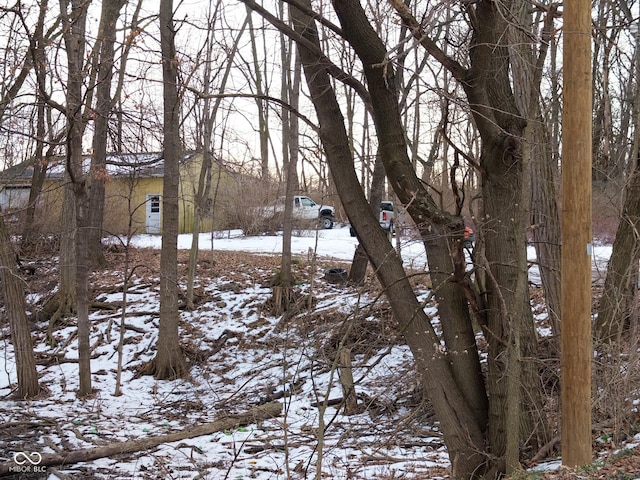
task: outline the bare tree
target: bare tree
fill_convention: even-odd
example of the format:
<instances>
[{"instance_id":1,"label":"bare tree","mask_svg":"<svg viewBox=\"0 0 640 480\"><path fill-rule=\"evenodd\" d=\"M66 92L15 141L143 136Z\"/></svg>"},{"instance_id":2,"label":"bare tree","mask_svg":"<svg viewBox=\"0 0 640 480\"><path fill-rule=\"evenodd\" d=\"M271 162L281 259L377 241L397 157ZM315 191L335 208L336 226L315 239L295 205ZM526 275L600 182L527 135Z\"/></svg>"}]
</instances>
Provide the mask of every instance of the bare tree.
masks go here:
<instances>
[{"instance_id":1,"label":"bare tree","mask_svg":"<svg viewBox=\"0 0 640 480\"><path fill-rule=\"evenodd\" d=\"M486 273L485 283L476 289L483 294L478 297L465 277L462 244L461 199L454 174L450 177L457 207L454 216L438 209L420 182L406 153L405 133L400 121L397 93L388 86L394 85L394 68L387 62L388 54L357 1L333 2L342 26L342 33L361 59L371 95L378 138L389 181L423 235L432 277L439 301L440 318L447 319L443 329L443 338L450 351L475 351L474 333L468 317L467 301L478 316L489 344L489 397L485 394L477 353L451 362L451 381L466 400L452 407L450 397L441 405L435 388L432 400L437 409L474 407L466 413L474 418L478 436L459 436L453 423L443 427L454 463L455 476L465 478L478 468L479 457L460 453L478 449L477 439L485 435L486 418L490 418L487 433L491 450L500 459L485 466L488 476L499 475L508 454L511 468L519 461L513 458L513 448L526 438L533 447L546 439L545 421L531 414L541 411L541 389L535 362L523 360L536 357L536 339L527 290L526 229L528 222L529 191L526 180L529 172L523 161L522 144L528 116L520 108L509 85L510 59L508 45L515 24L510 21L520 18L515 5L476 4L469 12L473 34L469 51L471 68L467 69L441 51L401 2L392 2L411 32L425 48L460 84L466 94L483 143L478 167L484 172L483 185L482 236L487 249L478 261ZM339 133L340 126L326 125L327 118L340 118L329 88L323 81L329 69L323 70L322 55L317 55L318 43L308 46L315 33L312 23L302 15L297 29L306 53L305 71L323 133L322 138L335 181L350 175L342 169L337 173L331 160L343 154L340 139L347 145L349 141ZM358 208L359 200L338 186L345 207L384 285L389 288L386 266L392 260L376 254L372 232L365 226L372 213ZM419 359L428 340L417 341L415 355L420 366ZM401 307L394 304L395 292L389 296L396 315L402 324ZM521 379L507 383L507 369ZM297 3L305 13L313 12L310 5ZM403 299L407 301L413 295L405 290ZM507 358L516 365L508 366ZM531 28L525 22L521 28Z\"/></svg>"},{"instance_id":2,"label":"bare tree","mask_svg":"<svg viewBox=\"0 0 640 480\"><path fill-rule=\"evenodd\" d=\"M194 195L194 205L195 211L192 241L189 259L189 268L187 282L187 305L190 309L194 308L194 283L197 267L199 244L199 236L202 221L213 209L210 201L214 151L213 144L214 140L213 135L214 127L223 97L234 63L234 59L241 39L249 22L249 13L246 18L233 42L225 63L221 69L223 73L218 89L219 95L214 98L211 97L212 79L218 76L219 70L214 73L212 65L215 45L213 39L214 24L216 20L215 15L211 14L209 21L208 39L205 54L203 89L201 93L203 97L203 116L201 138L201 146L203 158L198 180L197 189ZM223 169L219 169L220 174Z\"/></svg>"},{"instance_id":3,"label":"bare tree","mask_svg":"<svg viewBox=\"0 0 640 480\"><path fill-rule=\"evenodd\" d=\"M274 314L280 315L287 310L294 299L292 292L294 281L291 269L292 261L291 247L293 227L293 197L298 187L298 179L297 172L299 153L299 124L297 116L291 113L291 109L298 110L299 105L302 68L299 55L293 55L292 43L281 33L281 61L283 68L283 74L281 80L281 97L284 102L288 102L289 106L283 106L281 114L283 130L282 154L283 158L283 171L285 186L285 200L283 220L283 238L281 263L278 280L273 287L273 294ZM280 13L284 16L284 3L280 1Z\"/></svg>"},{"instance_id":4,"label":"bare tree","mask_svg":"<svg viewBox=\"0 0 640 480\"><path fill-rule=\"evenodd\" d=\"M629 165L629 177L623 190L623 203L612 252L608 265L604 288L594 328L596 339L605 342L616 342L622 338L624 332L629 326L633 314L638 278L638 264L640 257L640 105L640 32L636 31L630 78L627 90L627 103L633 105L631 120L633 128L632 144L627 150L628 158L623 162ZM628 5L623 1L621 5L625 20L630 23L635 21Z\"/></svg>"},{"instance_id":5,"label":"bare tree","mask_svg":"<svg viewBox=\"0 0 640 480\"><path fill-rule=\"evenodd\" d=\"M157 379L173 379L185 376L189 372L179 342L178 278L177 271L177 242L179 219L179 163L181 158L179 104L177 81L177 63L175 43L175 30L173 18L173 0L160 0L160 24L163 80L164 122L164 141L163 156L164 160L162 236L161 257L160 306L160 321L156 355L150 365L150 370Z\"/></svg>"},{"instance_id":6,"label":"bare tree","mask_svg":"<svg viewBox=\"0 0 640 480\"><path fill-rule=\"evenodd\" d=\"M43 153L45 149L47 133L52 129L47 124L47 113L46 96L38 89L36 93L35 149L32 160L33 176L28 203L23 217L22 234L20 245L21 253L33 246L34 238L34 219L37 200L43 185L46 174L46 157ZM14 11L19 18L20 22L29 35L29 48L22 69L11 87L6 89L7 94L1 103L0 118L4 118L4 114L12 99L27 79L27 74L34 70L37 79L43 79L46 73L45 46L51 39L51 30L45 35L45 17L48 10L48 0L41 1L37 22L33 32L29 32L26 19L23 12L17 7ZM49 143L48 154L52 154L60 138L51 138Z\"/></svg>"},{"instance_id":7,"label":"bare tree","mask_svg":"<svg viewBox=\"0 0 640 480\"><path fill-rule=\"evenodd\" d=\"M354 170L353 158L349 148L349 143L339 107L327 73L312 50L301 46L300 50L307 80L321 128L320 133L333 177L348 215L352 220L379 279L385 288L396 318L414 355L415 360L440 420L454 469L455 478L470 478L484 460L482 455L485 421L482 417L482 409L466 400L462 388L462 384L458 384L447 355L437 349L439 341L424 311L420 308L397 255L380 227L367 202ZM294 8L294 20L296 29L305 39L318 45L317 32L311 18ZM373 104L377 116L392 105L376 103L376 96L372 91ZM378 132L382 149L388 154L393 152L379 128ZM381 88L394 94L381 77L376 87L372 87L373 77L368 77L370 88ZM393 148L397 154L402 152L397 143L398 137L394 136ZM343 7L336 7L345 28ZM397 113L397 104L388 112L393 119ZM473 339L467 348L475 352ZM466 381L480 385L466 375ZM306 10L310 11L310 3L305 3ZM392 122L398 126L398 118Z\"/></svg>"},{"instance_id":8,"label":"bare tree","mask_svg":"<svg viewBox=\"0 0 640 480\"><path fill-rule=\"evenodd\" d=\"M471 68L467 69L443 54L432 40L421 36L419 25L401 4L394 1L394 5L426 50L438 59L462 85L472 108L472 113L482 140L480 163L483 173L483 207L481 229L486 248L486 261L481 264L489 276L487 286L492 291L486 298L486 324L489 347L489 372L488 383L490 403L489 417L497 420L489 423L489 438L494 453L505 452L506 446L505 402L508 397L507 386L504 381L507 356L502 355L508 343L499 339L511 338L513 322L517 320L521 359L536 357L536 339L527 290L526 231L529 199L521 197L528 173L522 161L522 141L527 123L510 86L509 30L518 24L504 19L519 19L516 2L496 5L480 2L469 11L474 35L469 50ZM540 408L541 388L535 363L522 361L522 387L529 403L522 411L520 418L520 438L529 438L533 445L545 441L546 432L544 419L538 418L539 422L531 422ZM521 24L521 28L528 30L532 25Z\"/></svg>"},{"instance_id":9,"label":"bare tree","mask_svg":"<svg viewBox=\"0 0 640 480\"><path fill-rule=\"evenodd\" d=\"M19 398L28 398L36 396L40 390L34 356L29 323L26 314L24 291L21 278L16 263L17 258L3 214L0 211L0 281L7 315L11 332L11 340L14 348ZM1 89L3 93L0 99L0 124L5 117L5 113L8 107L18 94L33 65L33 59L29 51L25 57L22 67L18 72L15 78ZM35 34L30 43L33 50L38 42L42 40L44 8L40 14ZM22 11L18 10L13 13L20 19Z\"/></svg>"},{"instance_id":10,"label":"bare tree","mask_svg":"<svg viewBox=\"0 0 640 480\"><path fill-rule=\"evenodd\" d=\"M94 110L95 115L91 169L89 176L89 184L90 188L88 218L89 228L87 232L89 257L93 265L104 265L106 261L102 247L102 223L104 215L105 182L107 177L106 165L108 132L108 125L114 103L111 93L114 63L114 55L116 36L116 26L121 10L127 0L103 0L97 40L95 47L95 63L93 68L97 70L96 93L96 100Z\"/></svg>"},{"instance_id":11,"label":"bare tree","mask_svg":"<svg viewBox=\"0 0 640 480\"><path fill-rule=\"evenodd\" d=\"M256 30L254 27L250 10L247 10L249 25L250 42L252 54L253 74L253 85L256 90L256 105L258 113L258 127L260 147L260 159L261 177L266 181L269 177L269 133L268 129L269 117L269 112L268 103L264 101L261 97L268 94L268 87L265 83L266 80L262 71L262 67L259 62L258 46L256 40ZM258 30L263 32L263 29ZM265 46L268 43L264 42Z\"/></svg>"},{"instance_id":12,"label":"bare tree","mask_svg":"<svg viewBox=\"0 0 640 480\"><path fill-rule=\"evenodd\" d=\"M17 396L22 399L36 396L40 391L31 337L30 326L26 314L24 291L22 285L22 280L17 268L16 257L4 219L4 215L0 215L0 280L2 284L2 292L11 331L11 339L14 349L18 387Z\"/></svg>"},{"instance_id":13,"label":"bare tree","mask_svg":"<svg viewBox=\"0 0 640 480\"><path fill-rule=\"evenodd\" d=\"M63 300L69 300L69 310L76 306L77 316L79 369L79 385L78 396L83 397L92 393L91 378L89 332L89 305L88 228L89 200L87 188L87 180L83 172L83 162L82 139L84 132L84 121L82 113L84 102L83 93L85 38L86 20L88 4L82 0L73 0L69 2L62 0L61 9L68 66L66 104L66 169L69 185L65 191L65 204L68 208L67 214L75 218L74 225L65 222L68 229L65 233L73 240L75 254L69 263L74 270L75 285L69 285L70 290L62 296L61 306L65 304Z\"/></svg>"}]
</instances>

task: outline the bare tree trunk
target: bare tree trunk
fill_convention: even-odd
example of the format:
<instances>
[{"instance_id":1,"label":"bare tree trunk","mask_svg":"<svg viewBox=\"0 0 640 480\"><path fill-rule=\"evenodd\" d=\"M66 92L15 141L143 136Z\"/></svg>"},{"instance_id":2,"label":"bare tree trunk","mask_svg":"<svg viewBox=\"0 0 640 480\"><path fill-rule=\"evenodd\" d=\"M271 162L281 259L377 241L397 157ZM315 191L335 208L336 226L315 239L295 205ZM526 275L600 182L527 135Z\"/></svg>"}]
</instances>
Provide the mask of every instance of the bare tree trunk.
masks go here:
<instances>
[{"instance_id":1,"label":"bare tree trunk","mask_svg":"<svg viewBox=\"0 0 640 480\"><path fill-rule=\"evenodd\" d=\"M74 190L76 202L77 229L76 234L76 261L77 271L76 276L78 339L78 348L80 381L78 393L79 398L92 394L90 356L90 341L89 310L90 302L88 286L89 282L88 231L88 219L89 199L87 191L86 178L79 181L74 181Z\"/></svg>"},{"instance_id":2,"label":"bare tree trunk","mask_svg":"<svg viewBox=\"0 0 640 480\"><path fill-rule=\"evenodd\" d=\"M116 38L116 27L121 8L125 5L125 0L103 0L96 48L99 48L98 60L99 64L96 87L95 122L93 140L93 154L89 179L90 191L89 195L88 226L88 246L89 258L92 265L97 266L105 265L106 261L102 246L102 227L104 214L105 196L105 184L107 177L106 165L108 132L108 125L114 103L111 97L111 85L113 76L114 56L114 46Z\"/></svg>"},{"instance_id":3,"label":"bare tree trunk","mask_svg":"<svg viewBox=\"0 0 640 480\"><path fill-rule=\"evenodd\" d=\"M48 158L55 148L51 144L46 155L44 155L47 131L47 108L44 95L39 89L35 95L38 101L36 127L36 147L34 155L33 170L29 199L22 227L22 235L20 247L21 252L28 251L35 246L35 217L36 205L44 184L48 162ZM45 16L48 9L48 0L43 0L40 5L40 16L34 36L35 46L32 51L35 72L39 84L43 82L46 74L45 43L43 36L43 25Z\"/></svg>"},{"instance_id":4,"label":"bare tree trunk","mask_svg":"<svg viewBox=\"0 0 640 480\"><path fill-rule=\"evenodd\" d=\"M560 301L560 281L558 270L560 259L560 232L550 151L543 147L543 131L540 116L540 86L550 38L553 36L555 11L552 7L544 17L541 46L539 53L528 40L528 28L534 24L531 11L522 4L513 3L514 16L523 28L508 29L509 42L513 47L510 61L515 79L513 91L514 99L520 113L527 121L523 131L521 153L521 189L513 195L522 215L514 218L514 224L525 236L531 217L543 217L545 221L540 227L538 234L544 233L549 242L540 246L540 272L544 279L545 293L549 293L550 318L559 313ZM524 314L521 321L513 318L508 322L507 357L506 415L505 421L507 434L505 451L506 469L508 475L522 468L520 463L522 438L527 438L534 432L536 436L531 443L534 447L546 443L549 435L544 422L540 422L540 427L535 427L538 409L542 403L542 395L538 388L530 389L538 383L539 376L536 362L529 360L537 350L537 340L530 308L523 306ZM518 271L514 297L529 300L528 266L526 243L515 263ZM535 204L531 201L535 198L539 201Z\"/></svg>"},{"instance_id":5,"label":"bare tree trunk","mask_svg":"<svg viewBox=\"0 0 640 480\"><path fill-rule=\"evenodd\" d=\"M19 398L23 399L37 396L40 390L28 320L25 312L26 310L24 294L22 287L22 280L19 275L16 263L16 257L4 219L4 215L0 214L0 279L6 313L10 324L11 338L14 348Z\"/></svg>"},{"instance_id":6,"label":"bare tree trunk","mask_svg":"<svg viewBox=\"0 0 640 480\"><path fill-rule=\"evenodd\" d=\"M76 308L76 288L75 223L76 222L74 193L67 174L63 188L62 222L60 240L60 256L59 287L56 293L47 299L44 304L42 310L43 315L49 319L48 340L52 342L52 332L61 318L74 312ZM57 145L58 138L50 139L52 144L47 153L43 154L44 147L38 146L36 151L39 158L35 158L34 172L24 230L23 243L26 249L32 247L33 223L37 199L41 192L46 176L48 161ZM38 97L42 102L46 97L44 90L46 70L45 51L46 40L38 38L34 53L35 71L39 86ZM39 108L37 134L43 136L37 140L40 144L45 142L46 116L46 108ZM62 17L67 27L65 39L74 33L69 31L69 26L75 24L76 18ZM48 2L44 0L41 4L40 21L42 22L47 12ZM73 107L67 107L67 131L63 133L68 136L70 132L69 119ZM81 109L80 93L76 92L76 102L80 102L76 109ZM77 90L78 81L74 85L67 85ZM67 47L69 56L75 54ZM64 4L62 9L66 12ZM68 92L69 98L72 92ZM81 89L81 79L79 84Z\"/></svg>"},{"instance_id":7,"label":"bare tree trunk","mask_svg":"<svg viewBox=\"0 0 640 480\"><path fill-rule=\"evenodd\" d=\"M326 70L322 67L314 53L301 46L300 51L309 88L320 123L320 133L333 178L348 215L356 224L356 230L367 235L361 235L361 239L381 282L385 288L395 316L413 353L415 360L440 421L452 463L455 478L470 478L483 462L483 426L479 425L454 378L449 359L436 347L440 343L424 312L420 307L405 274L400 261L385 234L379 227L378 219L372 213L356 176L351 152L341 113ZM298 32L316 46L319 42L313 21L300 11L293 9L294 23ZM310 3L305 3L306 8L310 8Z\"/></svg>"},{"instance_id":8,"label":"bare tree trunk","mask_svg":"<svg viewBox=\"0 0 640 480\"><path fill-rule=\"evenodd\" d=\"M75 242L76 226L76 219L74 194L69 176L65 174L65 183L63 189L62 221L60 237L59 286L58 290L45 301L42 310L44 317L49 319L48 333L47 335L49 343L53 341L52 335L61 320L66 316L73 314L77 308L76 285L76 246Z\"/></svg>"},{"instance_id":9,"label":"bare tree trunk","mask_svg":"<svg viewBox=\"0 0 640 480\"><path fill-rule=\"evenodd\" d=\"M374 163L374 168L371 183L369 202L373 214L378 218L380 213L380 204L382 200L384 181L384 167L381 155L377 154ZM348 280L351 284L360 285L364 283L369 260L365 251L360 242L359 242L355 250L349 273Z\"/></svg>"},{"instance_id":10,"label":"bare tree trunk","mask_svg":"<svg viewBox=\"0 0 640 480\"><path fill-rule=\"evenodd\" d=\"M352 368L352 353L350 347L344 346L338 350L339 360L339 378L343 393L344 407L344 411L345 415L352 415L358 413L358 405Z\"/></svg>"},{"instance_id":11,"label":"bare tree trunk","mask_svg":"<svg viewBox=\"0 0 640 480\"><path fill-rule=\"evenodd\" d=\"M635 88L633 102L633 112L634 136L628 163L632 166L630 177L624 189L624 202L615 238L611 257L608 263L605 283L594 328L596 340L604 342L614 342L620 339L631 318L632 312L636 307L634 304L635 294L634 290L636 266L640 257L640 169L639 165L640 135L640 41L635 45ZM636 38L640 39L640 33Z\"/></svg>"},{"instance_id":12,"label":"bare tree trunk","mask_svg":"<svg viewBox=\"0 0 640 480\"><path fill-rule=\"evenodd\" d=\"M3 215L0 210L0 281L5 311L10 327L15 359L19 398L28 398L36 396L40 389L30 333L30 328L26 314L24 293L17 266L17 259ZM44 43L43 34L44 19L47 12L47 0L42 0L40 7L38 21L33 37L30 42L30 52L26 53L22 67L20 71L14 72L13 83L4 86L0 100L0 124L4 118L6 110L17 95L29 74L33 65L42 59L42 55ZM38 136L36 150L42 152L44 140L44 108L39 108L36 135ZM30 206L35 206L35 199L31 198L34 192L30 193ZM41 68L38 72L43 73Z\"/></svg>"},{"instance_id":13,"label":"bare tree trunk","mask_svg":"<svg viewBox=\"0 0 640 480\"><path fill-rule=\"evenodd\" d=\"M73 198L75 217L75 228L69 232L74 234L75 256L73 263L75 270L75 299L77 303L78 351L79 359L79 385L78 396L83 397L92 393L91 378L89 334L88 261L87 241L88 199L86 180L83 174L82 138L84 131L84 125L82 115L83 98L85 29L88 4L81 0L72 0L70 5L61 2L65 12L70 8L72 17L65 17L63 22L67 28L64 37L67 52L68 66L67 97L67 107L66 170L71 184L65 193Z\"/></svg>"},{"instance_id":14,"label":"bare tree trunk","mask_svg":"<svg viewBox=\"0 0 640 480\"><path fill-rule=\"evenodd\" d=\"M283 221L283 240L280 273L278 281L273 290L274 302L273 314L280 315L288 309L293 300L293 290L294 280L291 268L292 264L292 256L291 247L293 228L293 198L298 185L297 171L299 143L299 125L298 118L290 112L290 109L282 107L283 137L283 170L285 181L285 203ZM285 74L282 80L282 99L289 99L289 103L292 109L297 110L299 103L299 96L302 70L299 55L295 55L293 70L293 76ZM285 44L285 37L281 35L282 43L282 64L288 67L284 69L289 71L293 49Z\"/></svg>"},{"instance_id":15,"label":"bare tree trunk","mask_svg":"<svg viewBox=\"0 0 640 480\"><path fill-rule=\"evenodd\" d=\"M559 213L556 196L556 171L553 164L554 160L540 120L534 120L533 142L530 147L532 151L531 173L532 183L532 196L531 215L532 235L546 304L553 335L557 337L560 333L561 284L560 279L560 230Z\"/></svg>"},{"instance_id":16,"label":"bare tree trunk","mask_svg":"<svg viewBox=\"0 0 640 480\"><path fill-rule=\"evenodd\" d=\"M185 376L188 370L179 342L179 327L177 257L177 242L179 219L179 169L180 151L179 124L179 103L177 87L177 63L175 45L175 29L173 19L173 0L160 0L160 26L162 55L164 114L164 160L163 203L160 290L160 322L156 356L153 361L152 371L157 379L173 379Z\"/></svg>"},{"instance_id":17,"label":"bare tree trunk","mask_svg":"<svg viewBox=\"0 0 640 480\"><path fill-rule=\"evenodd\" d=\"M251 16L251 11L247 8L247 16L249 23L249 29L255 77L256 99L256 104L258 112L258 127L260 146L260 152L261 156L260 160L261 178L265 180L269 179L269 143L268 120L269 113L268 106L264 100L258 97L268 94L264 88L262 72L258 59L256 36L256 31L254 28Z\"/></svg>"},{"instance_id":18,"label":"bare tree trunk","mask_svg":"<svg viewBox=\"0 0 640 480\"><path fill-rule=\"evenodd\" d=\"M595 336L597 340L605 342L618 342L622 336L625 328L629 324L631 312L635 307L633 303L635 282L634 283L635 266L640 258L640 171L636 170L632 174L625 188L625 200L621 218L618 226L610 259L608 263L605 284L599 307L595 325Z\"/></svg>"}]
</instances>

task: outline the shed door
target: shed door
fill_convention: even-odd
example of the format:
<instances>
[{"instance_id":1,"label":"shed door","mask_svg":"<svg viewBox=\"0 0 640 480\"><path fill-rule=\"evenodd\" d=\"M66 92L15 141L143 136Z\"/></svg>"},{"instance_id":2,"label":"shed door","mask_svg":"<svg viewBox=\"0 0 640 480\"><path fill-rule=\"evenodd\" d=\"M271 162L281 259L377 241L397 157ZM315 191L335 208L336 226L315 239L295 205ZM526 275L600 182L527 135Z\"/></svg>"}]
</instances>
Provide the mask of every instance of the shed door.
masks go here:
<instances>
[{"instance_id":1,"label":"shed door","mask_svg":"<svg viewBox=\"0 0 640 480\"><path fill-rule=\"evenodd\" d=\"M161 196L158 194L148 194L146 204L146 233L151 234L159 234L161 230Z\"/></svg>"}]
</instances>

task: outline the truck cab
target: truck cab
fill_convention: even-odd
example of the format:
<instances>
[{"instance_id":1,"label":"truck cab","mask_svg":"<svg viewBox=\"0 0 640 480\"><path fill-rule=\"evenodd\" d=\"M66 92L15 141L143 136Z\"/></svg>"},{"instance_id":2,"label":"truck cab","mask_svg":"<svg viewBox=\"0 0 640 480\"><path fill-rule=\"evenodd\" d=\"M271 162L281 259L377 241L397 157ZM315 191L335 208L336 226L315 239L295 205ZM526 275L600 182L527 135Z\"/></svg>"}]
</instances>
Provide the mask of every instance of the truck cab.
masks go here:
<instances>
[{"instance_id":1,"label":"truck cab","mask_svg":"<svg viewBox=\"0 0 640 480\"><path fill-rule=\"evenodd\" d=\"M333 228L335 212L335 210L333 206L319 205L310 198L306 196L294 196L294 207L293 216L297 219L310 219L310 220L319 218L321 227L327 229Z\"/></svg>"}]
</instances>

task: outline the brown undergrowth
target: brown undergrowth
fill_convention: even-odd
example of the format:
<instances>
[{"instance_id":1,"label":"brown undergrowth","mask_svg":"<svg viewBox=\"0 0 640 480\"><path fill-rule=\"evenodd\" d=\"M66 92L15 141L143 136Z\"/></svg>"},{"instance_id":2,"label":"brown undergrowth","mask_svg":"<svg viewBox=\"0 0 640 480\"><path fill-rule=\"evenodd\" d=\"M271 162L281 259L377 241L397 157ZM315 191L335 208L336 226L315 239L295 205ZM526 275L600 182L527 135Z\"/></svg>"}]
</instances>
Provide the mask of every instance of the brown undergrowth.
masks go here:
<instances>
[{"instance_id":1,"label":"brown undergrowth","mask_svg":"<svg viewBox=\"0 0 640 480\"><path fill-rule=\"evenodd\" d=\"M367 355L401 340L394 328L394 321L386 303L382 298L350 316L329 309L316 311L317 303L309 303L314 308L291 318L286 327L297 330L301 338L315 338L321 343L319 351L328 359L333 358L338 345L345 335L347 322L353 322L353 328L349 331L347 340L356 355ZM640 478L640 447L624 448L624 442L640 431L640 417L627 416L612 423L600 413L604 410L600 407L594 411L594 461L592 465L572 470L562 468L540 472L524 472L510 476L511 480L530 479L562 480L571 478L635 480ZM214 251L201 253L199 261L198 276L200 284L196 289L203 297L207 279L225 279L222 288L242 289L248 284L268 286L280 268L280 257L276 255L264 255L241 252ZM91 285L93 299L99 300L103 292L117 291L123 283L125 252L119 249L109 249L106 253L107 265L103 270L92 272ZM137 285L144 284L152 290L159 288L159 251L152 249L130 249L130 268L135 271ZM557 349L545 338L541 345L545 355L544 373L550 399L549 416L557 416L557 397L559 393ZM43 296L55 287L57 272L55 257L38 264L34 273L26 282L30 294ZM226 342L233 340L242 345L245 339L235 332L224 332L205 352L200 345L184 344L185 352L194 365L202 362L222 349ZM348 268L348 264L316 258L317 265L304 256L293 259L294 277L303 283L326 268L340 267ZM371 271L364 287L370 297L376 297L382 292ZM179 274L184 280L188 265L188 251L180 251L178 257ZM412 280L418 290L427 290L429 282L428 275L418 273ZM538 314L542 311L543 298L540 289L532 289L532 299ZM332 289L339 293L342 287L317 280L313 289ZM597 406L610 404L610 400L595 396ZM557 446L549 451L546 459L552 459L558 454ZM599 371L604 378L612 379L612 375L600 367ZM446 473L439 468L433 475L446 478ZM415 404L419 404L423 397L421 392L416 392ZM267 311L269 300L265 295L263 306ZM599 456L602 452L617 452L606 456ZM384 410L394 406L384 405L377 407ZM376 322L368 321L369 316L375 318ZM312 335L324 331L323 335Z\"/></svg>"}]
</instances>

